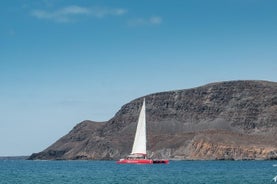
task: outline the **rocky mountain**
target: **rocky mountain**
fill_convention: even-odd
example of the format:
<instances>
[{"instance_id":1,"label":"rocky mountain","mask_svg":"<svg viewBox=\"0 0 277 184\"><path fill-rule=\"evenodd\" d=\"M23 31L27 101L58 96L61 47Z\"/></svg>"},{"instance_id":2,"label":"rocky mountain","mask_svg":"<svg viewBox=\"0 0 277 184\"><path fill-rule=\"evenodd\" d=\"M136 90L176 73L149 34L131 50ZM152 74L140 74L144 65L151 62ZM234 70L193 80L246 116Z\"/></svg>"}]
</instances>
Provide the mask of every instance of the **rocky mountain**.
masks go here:
<instances>
[{"instance_id":1,"label":"rocky mountain","mask_svg":"<svg viewBox=\"0 0 277 184\"><path fill-rule=\"evenodd\" d=\"M238 160L243 159L277 159L277 83L264 81L230 81L210 84L196 88L157 93L136 99L124 105L116 114L113 118L106 122L102 122L84 121L75 126L69 133L61 138L55 143L40 153L34 153L28 159L118 159L129 154L131 150L135 132L139 111L144 98L146 99L147 141L148 157L155 158L180 159L198 160L199 159L211 160L218 159Z\"/></svg>"}]
</instances>

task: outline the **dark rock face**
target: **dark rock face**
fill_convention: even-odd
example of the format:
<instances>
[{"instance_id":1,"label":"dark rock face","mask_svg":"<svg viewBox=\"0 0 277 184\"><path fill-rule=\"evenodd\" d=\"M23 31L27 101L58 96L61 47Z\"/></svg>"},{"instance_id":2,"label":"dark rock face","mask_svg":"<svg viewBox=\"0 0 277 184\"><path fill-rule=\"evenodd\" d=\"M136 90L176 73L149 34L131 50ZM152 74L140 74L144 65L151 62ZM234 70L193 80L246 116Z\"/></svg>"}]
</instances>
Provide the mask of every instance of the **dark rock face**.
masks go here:
<instances>
[{"instance_id":1,"label":"dark rock face","mask_svg":"<svg viewBox=\"0 0 277 184\"><path fill-rule=\"evenodd\" d=\"M148 155L152 158L183 159L236 159L277 159L277 83L273 82L259 81L231 81L210 84L200 87L191 89L157 93L136 99L122 107L113 118L106 122L100 122L84 121L79 124L70 132L44 151L31 155L28 159L117 159L125 156L130 153L132 146L137 121L140 108L144 97L146 100L147 136Z\"/></svg>"}]
</instances>

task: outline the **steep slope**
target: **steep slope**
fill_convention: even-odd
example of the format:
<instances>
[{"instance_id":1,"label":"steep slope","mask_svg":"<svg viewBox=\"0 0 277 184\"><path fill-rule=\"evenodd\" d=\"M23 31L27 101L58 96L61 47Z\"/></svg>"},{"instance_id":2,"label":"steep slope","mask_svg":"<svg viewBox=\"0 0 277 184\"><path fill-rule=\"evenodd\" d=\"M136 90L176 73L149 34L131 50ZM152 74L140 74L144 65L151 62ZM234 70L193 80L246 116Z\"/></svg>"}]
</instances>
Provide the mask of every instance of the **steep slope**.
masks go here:
<instances>
[{"instance_id":1,"label":"steep slope","mask_svg":"<svg viewBox=\"0 0 277 184\"><path fill-rule=\"evenodd\" d=\"M146 96L147 133L149 156L157 158L182 159L277 159L277 83L273 82L259 81L229 81L209 84L201 87L191 89L157 93ZM125 156L130 153L134 136L139 110L142 104L142 97L132 101L121 108L112 119L106 122L98 123L89 121L85 121L79 124L70 132L44 151L31 155L29 159L117 159Z\"/></svg>"}]
</instances>

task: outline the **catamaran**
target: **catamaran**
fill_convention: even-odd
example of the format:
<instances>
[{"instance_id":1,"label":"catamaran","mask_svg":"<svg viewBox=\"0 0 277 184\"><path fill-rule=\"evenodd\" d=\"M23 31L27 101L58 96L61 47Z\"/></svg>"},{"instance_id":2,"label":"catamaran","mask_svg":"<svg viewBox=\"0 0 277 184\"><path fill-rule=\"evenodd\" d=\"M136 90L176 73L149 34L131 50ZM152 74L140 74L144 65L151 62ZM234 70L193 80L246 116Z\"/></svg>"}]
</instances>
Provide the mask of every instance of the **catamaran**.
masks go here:
<instances>
[{"instance_id":1,"label":"catamaran","mask_svg":"<svg viewBox=\"0 0 277 184\"><path fill-rule=\"evenodd\" d=\"M169 160L161 160L151 159L147 158L146 145L146 121L145 104L145 100L144 98L143 103L139 116L138 121L135 137L133 145L131 154L130 154L125 158L121 159L116 163L120 164L168 164L169 162Z\"/></svg>"}]
</instances>

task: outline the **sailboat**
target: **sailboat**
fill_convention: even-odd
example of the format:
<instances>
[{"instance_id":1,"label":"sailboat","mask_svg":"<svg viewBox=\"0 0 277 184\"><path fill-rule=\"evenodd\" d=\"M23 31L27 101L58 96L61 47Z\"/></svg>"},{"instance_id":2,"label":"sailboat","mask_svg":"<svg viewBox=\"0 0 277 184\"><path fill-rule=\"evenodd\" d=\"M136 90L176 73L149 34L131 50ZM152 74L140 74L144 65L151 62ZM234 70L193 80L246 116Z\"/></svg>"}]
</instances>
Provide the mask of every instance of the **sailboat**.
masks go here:
<instances>
[{"instance_id":1,"label":"sailboat","mask_svg":"<svg viewBox=\"0 0 277 184\"><path fill-rule=\"evenodd\" d=\"M169 162L169 160L156 160L147 158L146 145L146 122L145 103L145 98L143 101L143 105L142 105L138 120L135 137L133 145L131 154L130 154L125 158L121 159L116 163L120 164L168 164Z\"/></svg>"}]
</instances>

